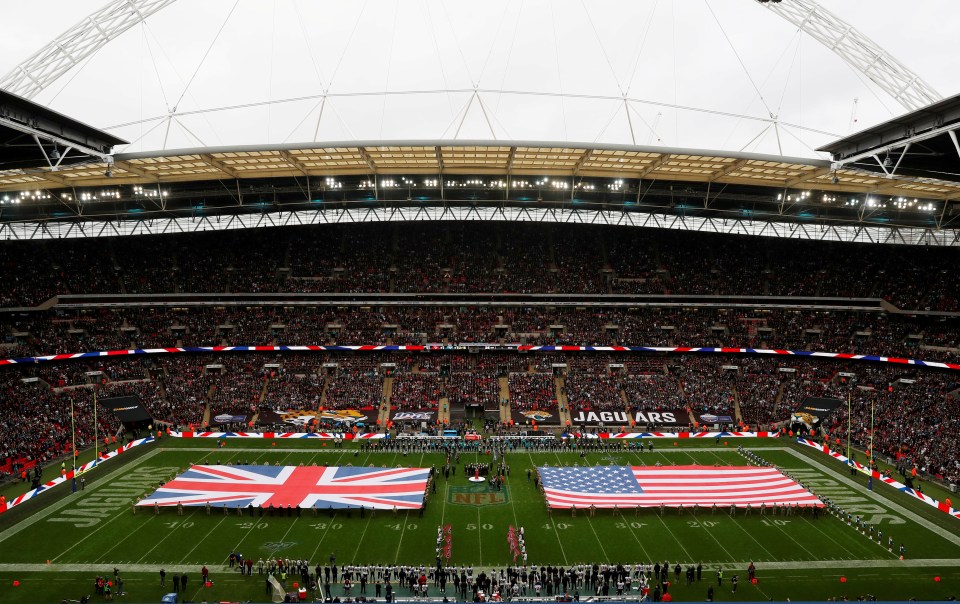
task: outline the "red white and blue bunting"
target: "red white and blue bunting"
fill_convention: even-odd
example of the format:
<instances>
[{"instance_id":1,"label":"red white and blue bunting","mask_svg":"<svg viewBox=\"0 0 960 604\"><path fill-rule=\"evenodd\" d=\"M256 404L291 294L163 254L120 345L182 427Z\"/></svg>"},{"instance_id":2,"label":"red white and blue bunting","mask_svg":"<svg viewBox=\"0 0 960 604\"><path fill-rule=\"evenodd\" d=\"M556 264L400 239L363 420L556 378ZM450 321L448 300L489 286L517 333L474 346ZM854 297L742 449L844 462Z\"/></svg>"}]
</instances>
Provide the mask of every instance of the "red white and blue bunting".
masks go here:
<instances>
[{"instance_id":1,"label":"red white and blue bunting","mask_svg":"<svg viewBox=\"0 0 960 604\"><path fill-rule=\"evenodd\" d=\"M1 359L0 365L29 364L89 358L135 355L190 353L269 352L453 352L484 347L489 350L528 352L622 352L690 354L736 354L790 356L805 358L821 358L885 363L947 369L960 371L960 363L953 363L894 357L845 353L798 351L775 349L713 347L656 347L634 346L550 346L479 344L470 346L412 345L336 345L228 346L180 347L99 351Z\"/></svg>"},{"instance_id":2,"label":"red white and blue bunting","mask_svg":"<svg viewBox=\"0 0 960 604\"><path fill-rule=\"evenodd\" d=\"M952 507L946 503L941 502L921 492L911 488L889 477L882 476L878 471L871 470L866 466L854 460L852 464L856 470L890 486L960 520L960 510ZM827 445L803 438L798 438L797 443L818 450L843 463L849 467L850 461L847 457L836 451L831 450Z\"/></svg>"},{"instance_id":3,"label":"red white and blue bunting","mask_svg":"<svg viewBox=\"0 0 960 604\"><path fill-rule=\"evenodd\" d=\"M102 454L99 458L77 467L75 471L72 469L67 471L59 477L45 483L36 488L14 498L10 501L0 504L0 513L4 513L10 509L26 502L56 486L80 477L84 473L121 454L135 447L153 442L153 436L141 439L135 440L125 445L119 446L115 450Z\"/></svg>"}]
</instances>

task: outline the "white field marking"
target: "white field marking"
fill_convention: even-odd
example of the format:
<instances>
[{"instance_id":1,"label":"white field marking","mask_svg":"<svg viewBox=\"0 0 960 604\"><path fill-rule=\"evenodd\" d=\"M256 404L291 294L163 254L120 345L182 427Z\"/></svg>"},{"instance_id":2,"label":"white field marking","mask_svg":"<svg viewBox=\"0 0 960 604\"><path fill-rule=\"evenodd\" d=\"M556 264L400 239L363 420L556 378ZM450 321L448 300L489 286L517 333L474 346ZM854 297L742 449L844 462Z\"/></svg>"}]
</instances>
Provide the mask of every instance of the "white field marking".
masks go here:
<instances>
[{"instance_id":1,"label":"white field marking","mask_svg":"<svg viewBox=\"0 0 960 604\"><path fill-rule=\"evenodd\" d=\"M133 530L122 540L118 542L105 553L108 553L114 549L123 541L132 536L137 534L147 523L142 523ZM216 450L213 450L208 452L199 459L198 462L202 462L203 461L212 454ZM86 539L86 537L73 545L64 552L72 550L84 540ZM117 518L121 517L121 513L117 513L114 517L107 521L107 523ZM169 536L175 532L172 530L168 532L168 533L161 541L161 542ZM147 522L149 522L156 515L150 517ZM97 527L98 531L104 525L101 525ZM159 542L150 550L155 549ZM59 555L55 560L60 558L63 554ZM142 561L143 559L142 557L138 562Z\"/></svg>"},{"instance_id":2,"label":"white field marking","mask_svg":"<svg viewBox=\"0 0 960 604\"><path fill-rule=\"evenodd\" d=\"M147 522L141 524L127 535L124 539L118 542L106 552L104 554L100 559L105 560L107 554L115 549L119 545L128 538L136 534L148 523L154 518L159 517L159 515L155 514L149 518ZM147 554L153 551L162 543L176 532L176 528L170 530L149 550L137 561L138 563L143 561ZM202 461L212 453L212 451L201 457L200 461ZM191 518L195 512L191 510Z\"/></svg>"},{"instance_id":3,"label":"white field marking","mask_svg":"<svg viewBox=\"0 0 960 604\"><path fill-rule=\"evenodd\" d=\"M592 522L588 515L587 520L588 524L594 534L597 541L600 545L601 549L604 559L609 560L611 559L607 554L602 544L602 540L601 540L596 532L595 528L592 526Z\"/></svg>"},{"instance_id":4,"label":"white field marking","mask_svg":"<svg viewBox=\"0 0 960 604\"><path fill-rule=\"evenodd\" d=\"M568 565L569 563L563 547L563 543L558 530L557 530L555 521L553 519L551 512L549 515L551 525L553 526L553 531L558 540L558 544L562 555L564 560L564 564ZM530 462L534 465L534 471L536 471L536 467L531 456ZM528 455L530 455L529 448L527 451ZM559 457L557 456L557 457L559 461Z\"/></svg>"},{"instance_id":5,"label":"white field marking","mask_svg":"<svg viewBox=\"0 0 960 604\"><path fill-rule=\"evenodd\" d=\"M851 554L851 558L856 557L856 552L839 542L837 540L830 536L830 534L822 529L817 525L819 523L814 523L809 520L803 515L801 514L799 518L815 529L825 537L832 541Z\"/></svg>"},{"instance_id":6,"label":"white field marking","mask_svg":"<svg viewBox=\"0 0 960 604\"><path fill-rule=\"evenodd\" d=\"M701 521L699 519L696 514L691 514L697 524L706 531L709 536L719 545L730 559L734 559L735 558L727 548L723 544L719 539L717 539L712 530ZM769 554L770 552L761 546L760 546L763 550ZM734 520L734 524L737 524Z\"/></svg>"},{"instance_id":7,"label":"white field marking","mask_svg":"<svg viewBox=\"0 0 960 604\"><path fill-rule=\"evenodd\" d=\"M213 534L225 520L230 516L224 515L222 519L202 538L197 540L194 546L179 562L182 563L195 551L200 544L206 541L209 536ZM237 452L241 450L231 450L231 457ZM268 450L262 450L261 455L266 452ZM255 522L253 523L254 527L259 523ZM285 459L290 456L289 454L283 458Z\"/></svg>"},{"instance_id":8,"label":"white field marking","mask_svg":"<svg viewBox=\"0 0 960 604\"><path fill-rule=\"evenodd\" d=\"M515 505L515 498L513 494L508 494L511 503L511 507L514 517L514 525L517 532L521 527L518 518ZM502 456L502 460L505 465L506 463L506 452ZM509 483L507 484L508 490L510 489Z\"/></svg>"},{"instance_id":9,"label":"white field marking","mask_svg":"<svg viewBox=\"0 0 960 604\"><path fill-rule=\"evenodd\" d=\"M123 538L115 542L109 549L102 553L102 554L97 560L104 561L108 560L107 555L128 539L137 533L141 529L155 519L159 518L159 515L154 514L149 516L147 520L138 526L133 530L129 531ZM106 564L109 562L103 562ZM172 530L168 532L173 532Z\"/></svg>"},{"instance_id":10,"label":"white field marking","mask_svg":"<svg viewBox=\"0 0 960 604\"><path fill-rule=\"evenodd\" d=\"M335 519L335 514L329 523L326 522L327 526L318 542L316 547L313 552L310 558L311 563L314 560L321 545L328 533L332 524ZM335 462L339 465L341 459L345 452L345 450Z\"/></svg>"},{"instance_id":11,"label":"white field marking","mask_svg":"<svg viewBox=\"0 0 960 604\"><path fill-rule=\"evenodd\" d=\"M678 539L676 535L669 527L664 521L660 515L655 511L653 514L661 523L663 526L671 536L673 540L678 544L690 561L694 559L690 554L688 550L683 546L682 542ZM663 454L659 450L658 453ZM720 450L726 450L725 448ZM592 523L591 526L592 529Z\"/></svg>"},{"instance_id":12,"label":"white field marking","mask_svg":"<svg viewBox=\"0 0 960 604\"><path fill-rule=\"evenodd\" d=\"M369 526L372 516L368 517L364 527L364 529L359 540L357 542L357 547L351 560L351 564L354 564L356 560L356 557L359 552L362 541ZM360 466L363 467L369 459L371 454L372 453L368 452ZM395 453L394 458L397 457Z\"/></svg>"},{"instance_id":13,"label":"white field marking","mask_svg":"<svg viewBox=\"0 0 960 604\"><path fill-rule=\"evenodd\" d=\"M849 554L850 554L849 559L854 559L856 556L856 552L838 541L831 536L825 531L809 521L802 514L798 517L813 527L828 539L838 545L838 546Z\"/></svg>"},{"instance_id":14,"label":"white field marking","mask_svg":"<svg viewBox=\"0 0 960 604\"><path fill-rule=\"evenodd\" d=\"M643 551L644 555L647 559L651 559L651 558L642 543L642 541L636 534L630 524L632 522L627 520L622 511L618 510L620 514L621 519L623 520L625 525L634 537L640 547Z\"/></svg>"},{"instance_id":15,"label":"white field marking","mask_svg":"<svg viewBox=\"0 0 960 604\"><path fill-rule=\"evenodd\" d=\"M833 542L850 555L849 558L852 559L856 557L856 552L835 539L827 532L817 526L816 524L809 521L802 514L798 517L808 524L813 527L826 538ZM743 529L748 535L752 536L749 532ZM769 554L770 552L764 549ZM758 541L755 538L754 541ZM737 523L739 527L739 523Z\"/></svg>"},{"instance_id":16,"label":"white field marking","mask_svg":"<svg viewBox=\"0 0 960 604\"><path fill-rule=\"evenodd\" d=\"M589 515L587 517L587 522L591 529L599 546L604 557L604 559L608 560L610 559L606 552L601 540L598 535L595 529L592 525ZM555 456L559 467L561 463L561 459L559 458L559 454L555 452ZM557 533L556 528L554 523L554 531ZM553 521L552 514L551 516L551 521ZM558 540L559 538L559 532L558 534Z\"/></svg>"},{"instance_id":17,"label":"white field marking","mask_svg":"<svg viewBox=\"0 0 960 604\"><path fill-rule=\"evenodd\" d=\"M97 525L97 529L90 531L91 532L68 547L59 555L52 559L52 561L58 560L82 543L91 537L97 534L100 534L99 531L112 522L122 517L127 517L121 513L117 513L113 517L102 523Z\"/></svg>"},{"instance_id":18,"label":"white field marking","mask_svg":"<svg viewBox=\"0 0 960 604\"><path fill-rule=\"evenodd\" d=\"M0 543L12 536L53 514L63 508L73 503L73 496L68 496L48 506L31 515L0 533ZM111 472L103 476L96 482L88 486L84 493L93 492L110 484L119 475L129 472L133 468L145 462L159 453L160 449L153 449L135 460L116 468Z\"/></svg>"},{"instance_id":19,"label":"white field marking","mask_svg":"<svg viewBox=\"0 0 960 604\"><path fill-rule=\"evenodd\" d=\"M908 518L932 532L956 545L960 545L960 535L949 531L920 516L891 499L866 489L860 484L846 476L841 472L836 472L821 462L827 459L822 460L815 457L807 457L793 449L786 449L787 452L808 466L815 466L829 478L853 488L855 492L879 502L888 508ZM830 458L831 463L839 463L834 461Z\"/></svg>"},{"instance_id":20,"label":"white field marking","mask_svg":"<svg viewBox=\"0 0 960 604\"><path fill-rule=\"evenodd\" d=\"M182 559L181 557L180 564L181 564L195 551L200 544L204 542L204 539L197 539L193 548L192 547ZM229 518L229 516L223 516L221 520L214 526L208 534L208 535L217 529L223 522ZM195 571L195 565L194 568Z\"/></svg>"},{"instance_id":21,"label":"white field marking","mask_svg":"<svg viewBox=\"0 0 960 604\"><path fill-rule=\"evenodd\" d=\"M818 556L805 547L798 541L788 532L779 525L775 523L771 523L774 527L782 533L794 543L801 549L811 556L812 559L816 559ZM722 461L722 459L715 454L713 455ZM849 549L845 548L848 553L852 553ZM733 523L736 523L735 519Z\"/></svg>"},{"instance_id":22,"label":"white field marking","mask_svg":"<svg viewBox=\"0 0 960 604\"><path fill-rule=\"evenodd\" d=\"M775 558L763 545L763 544L741 525L738 521L734 520L733 523L736 526L754 542L761 549L768 555ZM712 535L712 531L701 523L701 526L704 526L711 534L715 541L720 542ZM721 457L712 452L711 453L720 460L723 461ZM849 553L853 553L848 548L840 546ZM688 454L689 457L696 463L696 458ZM724 548L728 555L731 554ZM722 543L720 547L723 547Z\"/></svg>"},{"instance_id":23,"label":"white field marking","mask_svg":"<svg viewBox=\"0 0 960 604\"><path fill-rule=\"evenodd\" d=\"M239 547L245 540L256 528L259 523L257 519L253 519L251 528L244 533L240 540L230 551L235 552L239 551ZM279 461L282 461L276 465L281 465L293 453L288 453ZM254 460L257 461L267 452L271 450L264 449ZM209 538L211 532L203 539ZM251 518L253 513L251 508ZM294 523L291 523L291 529L292 527ZM284 537L287 536L285 532ZM289 532L289 528L287 532Z\"/></svg>"},{"instance_id":24,"label":"white field marking","mask_svg":"<svg viewBox=\"0 0 960 604\"><path fill-rule=\"evenodd\" d=\"M697 559L690 555L689 551L683 546L682 542L678 539L676 535L663 520L659 513L654 512L654 517L658 519L667 531L671 536L674 541L679 545L684 552L688 560L692 560Z\"/></svg>"},{"instance_id":25,"label":"white field marking","mask_svg":"<svg viewBox=\"0 0 960 604\"><path fill-rule=\"evenodd\" d=\"M394 565L397 561L398 560L403 538L408 522L407 522L409 514L405 512L403 525L401 530L401 534L398 543L397 550L395 554L395 560ZM421 457L418 463L418 467L422 467L425 451L421 451ZM360 543L358 540L358 553L359 551ZM368 525L372 517L372 513L370 518L368 520ZM367 531L365 526L364 533ZM361 536L361 542L363 537ZM395 460L396 455L394 455ZM422 502L422 507L424 505Z\"/></svg>"}]
</instances>

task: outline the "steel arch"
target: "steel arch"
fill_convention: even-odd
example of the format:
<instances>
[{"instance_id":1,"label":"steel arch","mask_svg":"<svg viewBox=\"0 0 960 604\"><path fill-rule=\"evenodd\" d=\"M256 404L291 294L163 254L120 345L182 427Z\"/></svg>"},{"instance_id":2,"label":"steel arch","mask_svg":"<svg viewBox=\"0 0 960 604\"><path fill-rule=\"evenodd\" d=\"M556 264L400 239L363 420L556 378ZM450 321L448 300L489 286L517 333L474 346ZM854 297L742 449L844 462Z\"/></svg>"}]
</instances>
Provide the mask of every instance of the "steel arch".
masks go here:
<instances>
[{"instance_id":1,"label":"steel arch","mask_svg":"<svg viewBox=\"0 0 960 604\"><path fill-rule=\"evenodd\" d=\"M876 43L839 17L828 11L812 0L767 1L756 0L772 12L793 24L832 51L849 65L866 76L905 108L912 111L940 100L942 96L920 77Z\"/></svg>"},{"instance_id":2,"label":"steel arch","mask_svg":"<svg viewBox=\"0 0 960 604\"><path fill-rule=\"evenodd\" d=\"M93 55L113 39L177 0L114 0L74 25L15 67L0 80L0 88L29 99L34 97L84 60Z\"/></svg>"}]
</instances>

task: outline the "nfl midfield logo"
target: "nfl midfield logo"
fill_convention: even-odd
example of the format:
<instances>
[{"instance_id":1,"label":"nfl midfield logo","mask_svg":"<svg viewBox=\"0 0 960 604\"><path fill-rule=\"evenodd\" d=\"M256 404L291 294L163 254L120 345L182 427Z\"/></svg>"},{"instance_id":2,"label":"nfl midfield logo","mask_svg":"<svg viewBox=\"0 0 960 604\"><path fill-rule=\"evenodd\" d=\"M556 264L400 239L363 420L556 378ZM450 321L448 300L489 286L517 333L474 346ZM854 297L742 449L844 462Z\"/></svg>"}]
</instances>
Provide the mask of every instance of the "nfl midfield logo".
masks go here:
<instances>
[{"instance_id":1,"label":"nfl midfield logo","mask_svg":"<svg viewBox=\"0 0 960 604\"><path fill-rule=\"evenodd\" d=\"M448 502L455 505L484 506L499 505L504 504L509 502L508 488L504 485L501 491L490 491L486 485L474 486L450 486L448 492Z\"/></svg>"}]
</instances>

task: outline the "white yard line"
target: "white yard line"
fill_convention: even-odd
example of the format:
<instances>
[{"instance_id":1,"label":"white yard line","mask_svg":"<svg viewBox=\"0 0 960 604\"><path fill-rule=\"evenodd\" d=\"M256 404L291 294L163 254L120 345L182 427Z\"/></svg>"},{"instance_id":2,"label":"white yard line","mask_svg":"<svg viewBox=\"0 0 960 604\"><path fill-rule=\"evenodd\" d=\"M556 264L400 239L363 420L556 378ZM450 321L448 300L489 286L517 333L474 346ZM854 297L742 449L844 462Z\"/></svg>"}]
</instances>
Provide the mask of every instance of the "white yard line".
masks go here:
<instances>
[{"instance_id":1,"label":"white yard line","mask_svg":"<svg viewBox=\"0 0 960 604\"><path fill-rule=\"evenodd\" d=\"M395 559L394 564L396 564L398 560L403 538L407 524L408 516L408 512L405 512L404 515L403 526L401 530L401 534L398 542L397 551L395 555ZM423 458L425 453L422 451L420 461L418 462L418 466L422 466ZM394 459L394 461L396 457L396 453ZM359 542L358 545L359 548Z\"/></svg>"},{"instance_id":2,"label":"white yard line","mask_svg":"<svg viewBox=\"0 0 960 604\"><path fill-rule=\"evenodd\" d=\"M792 535L782 527L774 522L769 523L784 535L791 541L799 548L811 556L811 559L817 559L818 557L816 554L805 547L798 541L792 537ZM718 455L714 454L714 456L723 461ZM735 519L733 524L738 524ZM849 549L847 553L852 553Z\"/></svg>"},{"instance_id":3,"label":"white yard line","mask_svg":"<svg viewBox=\"0 0 960 604\"><path fill-rule=\"evenodd\" d=\"M548 515L550 519L550 522L553 528L553 531L558 541L558 545L564 560L564 564L567 565L569 564L568 559L565 553L562 540L551 512ZM531 464L533 464L533 459L528 448L527 452L530 457ZM558 460L559 462L559 457L554 453ZM536 470L536 466L534 465L534 470Z\"/></svg>"},{"instance_id":4,"label":"white yard line","mask_svg":"<svg viewBox=\"0 0 960 604\"><path fill-rule=\"evenodd\" d=\"M198 546L206 540L204 539L197 539L193 548L190 549L185 556L181 559L179 563L183 564L186 559L196 550ZM229 518L228 516L224 516L214 527L208 534L208 535L217 529L223 522ZM151 552L156 546L150 550ZM195 564L194 567L195 570Z\"/></svg>"},{"instance_id":5,"label":"white yard line","mask_svg":"<svg viewBox=\"0 0 960 604\"><path fill-rule=\"evenodd\" d=\"M235 552L239 551L240 546L255 529L260 522L256 517L253 517L253 511L251 508L250 513L252 520L251 527L244 533L240 540L230 551ZM292 453L289 453L283 457L277 465L279 466L289 458ZM220 524L219 522L204 538L205 541ZM264 449L257 457L256 460L259 460L268 450ZM292 521L290 528L292 528L296 523ZM290 529L288 528L284 535L285 538ZM280 541L284 541L282 537Z\"/></svg>"},{"instance_id":6,"label":"white yard line","mask_svg":"<svg viewBox=\"0 0 960 604\"><path fill-rule=\"evenodd\" d=\"M309 560L312 562L315 559L320 547L328 534L332 524L336 521L336 514L326 523L326 527L313 552ZM338 458L335 463L339 465L345 451Z\"/></svg>"},{"instance_id":7,"label":"white yard line","mask_svg":"<svg viewBox=\"0 0 960 604\"><path fill-rule=\"evenodd\" d=\"M743 527L740 522L734 520L733 524L743 532L749 538L761 549L768 555L772 558L776 558L763 545L759 540L755 538L752 534ZM709 528L705 526L698 519L697 521L709 532L716 542L721 543L721 547L723 547L722 543L713 536ZM719 456L712 452L711 453L721 461L724 460ZM696 458L688 454L689 457L696 463ZM724 548L728 555L730 555L729 551ZM848 548L844 548L845 550Z\"/></svg>"},{"instance_id":8,"label":"white yard line","mask_svg":"<svg viewBox=\"0 0 960 604\"><path fill-rule=\"evenodd\" d=\"M640 547L643 551L644 555L648 560L652 559L642 543L642 541L636 534L630 524L631 521L627 520L622 511L618 510L621 518L624 522L624 524L628 529L634 537Z\"/></svg>"},{"instance_id":9,"label":"white yard line","mask_svg":"<svg viewBox=\"0 0 960 604\"><path fill-rule=\"evenodd\" d=\"M45 519L65 507L73 503L75 499L71 494L59 501L44 508L22 520L0 533L0 543L12 536L40 521ZM103 476L96 482L88 486L82 493L88 494L111 484L115 479L152 458L160 452L157 448L146 453L137 459L122 466ZM81 542L80 541L70 546L67 551ZM97 525L98 531L103 525ZM22 505L30 505L29 501Z\"/></svg>"},{"instance_id":10,"label":"white yard line","mask_svg":"<svg viewBox=\"0 0 960 604\"><path fill-rule=\"evenodd\" d=\"M833 467L821 462L828 461L833 464L840 464L831 458L822 460L812 456L808 457L791 448L782 449L808 466L813 466L824 473L830 478L853 489L857 493L881 503L890 509L906 517L946 540L956 545L960 545L960 535L940 527L890 499L867 489L862 485L851 479L842 472L836 471L830 468Z\"/></svg>"},{"instance_id":11,"label":"white yard line","mask_svg":"<svg viewBox=\"0 0 960 604\"><path fill-rule=\"evenodd\" d=\"M592 525L592 522L588 515L587 521L597 541L600 545L601 551L605 560L611 560L602 544L602 541L596 531Z\"/></svg>"}]
</instances>

